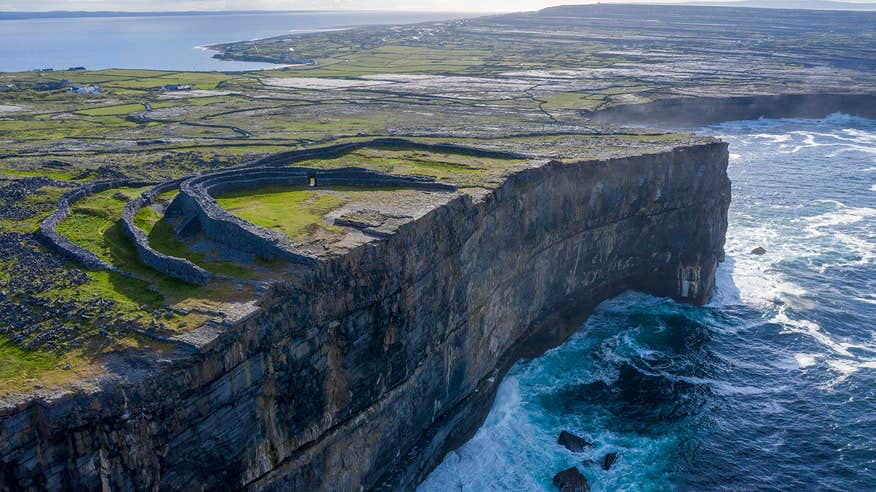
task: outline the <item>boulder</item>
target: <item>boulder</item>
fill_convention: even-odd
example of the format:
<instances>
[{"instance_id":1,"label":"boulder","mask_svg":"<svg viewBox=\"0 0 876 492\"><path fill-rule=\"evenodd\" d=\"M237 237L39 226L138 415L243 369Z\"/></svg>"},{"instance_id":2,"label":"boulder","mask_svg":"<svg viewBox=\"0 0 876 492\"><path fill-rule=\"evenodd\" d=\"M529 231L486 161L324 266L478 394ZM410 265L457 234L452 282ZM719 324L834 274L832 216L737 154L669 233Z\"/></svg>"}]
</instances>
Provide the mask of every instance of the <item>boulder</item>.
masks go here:
<instances>
[{"instance_id":1,"label":"boulder","mask_svg":"<svg viewBox=\"0 0 876 492\"><path fill-rule=\"evenodd\" d=\"M751 254L760 256L765 254L768 252L762 247L757 247L751 251Z\"/></svg>"},{"instance_id":2,"label":"boulder","mask_svg":"<svg viewBox=\"0 0 876 492\"><path fill-rule=\"evenodd\" d=\"M581 452L592 444L583 438L566 431L562 431L558 438L558 443L573 452Z\"/></svg>"},{"instance_id":3,"label":"boulder","mask_svg":"<svg viewBox=\"0 0 876 492\"><path fill-rule=\"evenodd\" d=\"M604 456L603 460L602 465L603 470L609 470L613 463L617 460L618 454L616 453L609 453Z\"/></svg>"},{"instance_id":4,"label":"boulder","mask_svg":"<svg viewBox=\"0 0 876 492\"><path fill-rule=\"evenodd\" d=\"M589 485L585 476L575 467L571 467L556 474L553 478L553 484L562 492L585 492L589 491Z\"/></svg>"}]
</instances>

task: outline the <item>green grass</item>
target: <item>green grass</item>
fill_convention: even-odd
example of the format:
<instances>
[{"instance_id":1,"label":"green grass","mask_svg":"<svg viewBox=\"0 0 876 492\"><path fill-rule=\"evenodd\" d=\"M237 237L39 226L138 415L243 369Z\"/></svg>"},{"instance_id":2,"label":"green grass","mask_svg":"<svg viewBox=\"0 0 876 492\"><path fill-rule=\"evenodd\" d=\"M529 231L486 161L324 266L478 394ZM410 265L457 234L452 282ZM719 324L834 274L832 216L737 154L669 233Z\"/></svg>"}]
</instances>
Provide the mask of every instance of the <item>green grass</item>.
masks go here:
<instances>
[{"instance_id":1,"label":"green grass","mask_svg":"<svg viewBox=\"0 0 876 492\"><path fill-rule=\"evenodd\" d=\"M56 170L48 170L8 169L0 168L0 176L5 177L45 177L60 180L70 180L78 173L58 171Z\"/></svg>"},{"instance_id":2,"label":"green grass","mask_svg":"<svg viewBox=\"0 0 876 492\"><path fill-rule=\"evenodd\" d=\"M351 166L356 166L394 174L426 176L459 186L478 186L494 180L508 171L519 166L524 161L512 159L489 158L414 150L361 149L334 159L306 161L295 165L309 166L320 168L333 168Z\"/></svg>"},{"instance_id":3,"label":"green grass","mask_svg":"<svg viewBox=\"0 0 876 492\"><path fill-rule=\"evenodd\" d=\"M143 269L135 249L119 225L122 210L127 201L149 188L136 188L111 189L91 195L73 204L70 215L58 225L58 232L77 244L96 254L100 258L127 271ZM92 282L87 283L88 288L120 303L125 309L136 309L145 304L151 308L159 307L162 300L161 296L150 290L147 282L127 277L113 272L101 271L88 272Z\"/></svg>"},{"instance_id":4,"label":"green grass","mask_svg":"<svg viewBox=\"0 0 876 492\"><path fill-rule=\"evenodd\" d=\"M75 243L88 249L107 262L135 276L135 278L108 271L89 271L90 282L64 291L43 293L47 295L85 300L97 297L116 299L120 311L135 314L142 312L140 308L145 305L149 309L156 309L166 305L177 304L183 307L201 307L213 309L223 302L248 298L252 294L227 280L217 280L206 286L196 286L164 275L143 264L133 244L124 233L119 223L122 209L129 199L139 194L147 188L123 188L109 190L88 196L71 206L71 215L57 226L60 233ZM140 217L140 224L146 226L158 244L169 252L182 253L184 246L177 242L170 230L155 234L155 225L164 223L156 221L149 227L154 217ZM204 262L220 273L245 277L251 275L244 267L224 262ZM189 319L197 316L193 314L164 321L171 326L183 322L192 325ZM162 199L169 199L170 194L163 194ZM188 251L184 256L195 254Z\"/></svg>"},{"instance_id":5,"label":"green grass","mask_svg":"<svg viewBox=\"0 0 876 492\"><path fill-rule=\"evenodd\" d=\"M604 103L604 96L597 94L569 93L558 93L553 94L546 98L546 102L543 107L546 109L577 109L594 110Z\"/></svg>"},{"instance_id":6,"label":"green grass","mask_svg":"<svg viewBox=\"0 0 876 492\"><path fill-rule=\"evenodd\" d=\"M127 115L131 113L140 112L146 108L141 104L124 104L122 105L105 106L77 111L78 113L86 115L95 116Z\"/></svg>"},{"instance_id":7,"label":"green grass","mask_svg":"<svg viewBox=\"0 0 876 492\"><path fill-rule=\"evenodd\" d=\"M339 196L299 186L293 187L279 187L273 186L254 189L230 192L217 197L217 202L227 210L256 225L282 232L293 239L314 233L321 229L333 232L339 231L339 227L323 223L325 214L342 206L345 201Z\"/></svg>"},{"instance_id":8,"label":"green grass","mask_svg":"<svg viewBox=\"0 0 876 492\"><path fill-rule=\"evenodd\" d=\"M164 220L158 212L148 207L143 207L135 217L135 224L147 234L150 246L161 253L171 256L184 258L214 273L225 275L241 279L251 279L256 277L255 273L251 268L229 261L214 260L208 259L206 255L192 250L173 233L173 226Z\"/></svg>"},{"instance_id":9,"label":"green grass","mask_svg":"<svg viewBox=\"0 0 876 492\"><path fill-rule=\"evenodd\" d=\"M4 337L0 335L0 385L15 379L30 379L36 377L40 372L54 368L58 364L60 357L52 352L26 350L11 343Z\"/></svg>"},{"instance_id":10,"label":"green grass","mask_svg":"<svg viewBox=\"0 0 876 492\"><path fill-rule=\"evenodd\" d=\"M107 86L115 88L132 89L148 89L157 88L165 85L182 84L192 85L193 89L214 89L219 83L241 77L238 75L231 75L218 72L172 72L153 76L139 77L126 80L108 82Z\"/></svg>"},{"instance_id":11,"label":"green grass","mask_svg":"<svg viewBox=\"0 0 876 492\"><path fill-rule=\"evenodd\" d=\"M112 227L117 226L119 218L126 202L149 188L145 187L136 189L130 188L113 189L94 194L84 198L71 206L71 215L59 224L57 231L74 242L88 249L104 259L111 259L118 245L107 242L104 237Z\"/></svg>"},{"instance_id":12,"label":"green grass","mask_svg":"<svg viewBox=\"0 0 876 492\"><path fill-rule=\"evenodd\" d=\"M105 116L100 118L116 118L112 120L101 120L91 121L87 119L56 119L52 120L40 119L0 120L0 139L35 140L52 140L75 137L91 137L100 135L114 130L115 126L134 126L122 118Z\"/></svg>"}]
</instances>

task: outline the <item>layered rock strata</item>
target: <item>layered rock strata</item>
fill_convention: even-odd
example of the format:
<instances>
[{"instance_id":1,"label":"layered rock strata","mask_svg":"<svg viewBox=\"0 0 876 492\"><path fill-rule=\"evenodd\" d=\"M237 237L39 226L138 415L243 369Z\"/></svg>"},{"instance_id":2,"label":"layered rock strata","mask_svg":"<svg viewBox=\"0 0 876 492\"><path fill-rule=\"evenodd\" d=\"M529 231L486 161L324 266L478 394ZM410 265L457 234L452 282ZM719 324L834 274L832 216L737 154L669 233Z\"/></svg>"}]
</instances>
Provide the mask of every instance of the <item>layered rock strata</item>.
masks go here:
<instances>
[{"instance_id":1,"label":"layered rock strata","mask_svg":"<svg viewBox=\"0 0 876 492\"><path fill-rule=\"evenodd\" d=\"M708 300L722 253L730 193L726 143L706 142L665 152L618 159L569 163L545 162L509 176L499 187L476 194L461 194L383 239L365 244L275 288L256 312L193 355L175 355L136 374L105 383L96 391L4 407L0 412L0 484L19 489L199 490L203 489L312 490L412 489L454 447L469 437L482 421L504 372L517 360L561 343L596 304L629 288L703 304Z\"/></svg>"}]
</instances>

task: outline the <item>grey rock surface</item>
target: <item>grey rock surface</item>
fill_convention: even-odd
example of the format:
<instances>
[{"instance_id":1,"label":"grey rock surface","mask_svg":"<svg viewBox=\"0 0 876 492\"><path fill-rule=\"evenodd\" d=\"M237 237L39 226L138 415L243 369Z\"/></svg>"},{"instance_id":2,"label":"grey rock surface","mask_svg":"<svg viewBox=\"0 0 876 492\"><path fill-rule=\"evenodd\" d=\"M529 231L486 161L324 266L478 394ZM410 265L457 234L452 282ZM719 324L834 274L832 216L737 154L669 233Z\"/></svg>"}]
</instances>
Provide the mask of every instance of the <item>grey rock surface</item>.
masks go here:
<instances>
[{"instance_id":1,"label":"grey rock surface","mask_svg":"<svg viewBox=\"0 0 876 492\"><path fill-rule=\"evenodd\" d=\"M169 354L166 360L141 361L125 374L78 393L6 403L0 411L0 482L24 490L186 490L195 489L308 490L413 489L449 450L464 442L483 421L504 372L520 357L534 355L565 340L598 302L630 288L702 304L709 299L717 261L722 256L729 194L726 145L716 141L638 157L571 163L549 162L511 175L499 187L476 197L465 194L398 228L395 234L318 265L301 278L276 286L254 311L193 352Z\"/></svg>"}]
</instances>

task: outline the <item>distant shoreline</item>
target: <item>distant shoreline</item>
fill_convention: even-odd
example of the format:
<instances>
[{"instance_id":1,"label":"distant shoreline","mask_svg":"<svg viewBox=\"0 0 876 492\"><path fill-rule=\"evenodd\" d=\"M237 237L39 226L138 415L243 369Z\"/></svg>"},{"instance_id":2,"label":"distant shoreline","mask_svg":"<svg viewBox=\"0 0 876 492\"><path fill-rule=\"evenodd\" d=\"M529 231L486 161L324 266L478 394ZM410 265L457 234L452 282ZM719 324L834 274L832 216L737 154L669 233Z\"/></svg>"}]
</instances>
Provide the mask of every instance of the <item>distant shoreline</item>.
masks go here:
<instances>
[{"instance_id":1,"label":"distant shoreline","mask_svg":"<svg viewBox=\"0 0 876 492\"><path fill-rule=\"evenodd\" d=\"M350 10L226 10L224 11L178 11L156 12L106 11L57 11L35 12L22 12L0 11L0 20L18 20L64 18L102 18L125 17L158 17L197 16L280 14L349 14L386 12L396 14L427 14L431 13L440 14L462 14L468 15L490 14L496 12L472 12L438 11Z\"/></svg>"}]
</instances>

